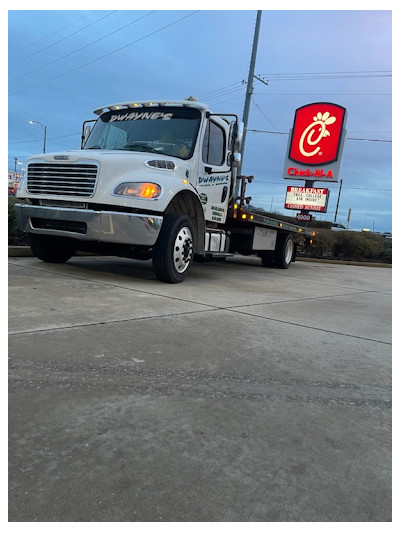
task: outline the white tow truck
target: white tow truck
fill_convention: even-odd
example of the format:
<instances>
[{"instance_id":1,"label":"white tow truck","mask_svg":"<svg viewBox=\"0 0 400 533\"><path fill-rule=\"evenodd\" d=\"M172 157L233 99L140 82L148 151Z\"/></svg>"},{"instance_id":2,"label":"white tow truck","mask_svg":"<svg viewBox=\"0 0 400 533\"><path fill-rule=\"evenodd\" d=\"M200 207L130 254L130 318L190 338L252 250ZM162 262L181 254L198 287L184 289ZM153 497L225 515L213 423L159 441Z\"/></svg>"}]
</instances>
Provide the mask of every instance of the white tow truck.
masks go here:
<instances>
[{"instance_id":1,"label":"white tow truck","mask_svg":"<svg viewBox=\"0 0 400 533\"><path fill-rule=\"evenodd\" d=\"M79 250L152 261L155 276L163 282L176 283L184 280L193 261L228 257L236 253L259 256L264 266L287 268L295 258L297 248L313 238L314 232L310 229L249 212L245 185L253 180L253 176L236 176L240 158L241 125L236 115L212 114L207 106L191 98L180 101L144 101L119 103L98 108L94 112L99 118L83 123L81 150L41 154L28 158L26 176L20 183L16 196L26 202L15 205L19 229L29 233L30 245L35 256L46 262L66 262Z\"/></svg>"}]
</instances>

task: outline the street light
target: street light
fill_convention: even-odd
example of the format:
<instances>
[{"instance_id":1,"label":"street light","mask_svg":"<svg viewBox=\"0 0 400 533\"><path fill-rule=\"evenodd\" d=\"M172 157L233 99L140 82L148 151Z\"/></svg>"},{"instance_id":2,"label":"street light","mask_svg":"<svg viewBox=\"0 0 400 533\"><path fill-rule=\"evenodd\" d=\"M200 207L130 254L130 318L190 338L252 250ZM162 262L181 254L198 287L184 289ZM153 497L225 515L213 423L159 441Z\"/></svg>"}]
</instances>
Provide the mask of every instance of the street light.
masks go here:
<instances>
[{"instance_id":1,"label":"street light","mask_svg":"<svg viewBox=\"0 0 400 533\"><path fill-rule=\"evenodd\" d=\"M19 165L23 165L23 162L18 161L18 158L16 157L14 157L15 169L15 177L17 174L17 164Z\"/></svg>"},{"instance_id":2,"label":"street light","mask_svg":"<svg viewBox=\"0 0 400 533\"><path fill-rule=\"evenodd\" d=\"M29 123L31 124L35 124L33 123L39 124L42 128L44 132L44 136L43 153L47 152L46 151L46 142L47 126L42 124L41 122L37 121L30 120Z\"/></svg>"}]
</instances>

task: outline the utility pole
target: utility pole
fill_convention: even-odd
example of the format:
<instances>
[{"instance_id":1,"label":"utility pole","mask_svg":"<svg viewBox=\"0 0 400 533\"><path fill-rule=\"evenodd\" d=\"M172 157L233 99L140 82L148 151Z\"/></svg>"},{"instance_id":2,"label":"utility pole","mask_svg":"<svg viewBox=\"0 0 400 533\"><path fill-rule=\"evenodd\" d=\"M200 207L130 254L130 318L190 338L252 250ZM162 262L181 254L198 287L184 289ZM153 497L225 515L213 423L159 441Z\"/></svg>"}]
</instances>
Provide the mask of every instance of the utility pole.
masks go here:
<instances>
[{"instance_id":1,"label":"utility pole","mask_svg":"<svg viewBox=\"0 0 400 533\"><path fill-rule=\"evenodd\" d=\"M252 49L251 59L247 85L245 102L243 114L243 120L244 126L242 142L241 153L241 161L238 171L239 177L242 173L242 168L245 144L247 129L250 105L251 103L251 97L253 93L254 88L253 84L254 74L257 52L258 43L261 20L262 10L258 10L257 13L256 23Z\"/></svg>"},{"instance_id":2,"label":"utility pole","mask_svg":"<svg viewBox=\"0 0 400 533\"><path fill-rule=\"evenodd\" d=\"M352 210L353 209L349 208L348 213L347 222L347 226L346 228L348 231L350 219Z\"/></svg>"}]
</instances>

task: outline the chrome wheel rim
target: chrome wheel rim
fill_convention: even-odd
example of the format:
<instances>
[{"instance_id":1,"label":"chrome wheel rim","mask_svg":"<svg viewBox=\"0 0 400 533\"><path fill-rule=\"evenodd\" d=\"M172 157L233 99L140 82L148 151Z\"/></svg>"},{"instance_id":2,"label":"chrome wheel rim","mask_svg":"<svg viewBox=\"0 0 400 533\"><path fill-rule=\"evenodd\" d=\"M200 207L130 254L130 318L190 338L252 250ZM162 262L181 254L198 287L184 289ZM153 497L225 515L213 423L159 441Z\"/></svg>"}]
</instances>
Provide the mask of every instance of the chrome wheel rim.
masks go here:
<instances>
[{"instance_id":1,"label":"chrome wheel rim","mask_svg":"<svg viewBox=\"0 0 400 533\"><path fill-rule=\"evenodd\" d=\"M175 240L173 256L173 260L175 268L177 272L182 273L189 267L191 260L193 256L193 241L192 234L191 230L187 227L182 227L178 233Z\"/></svg>"},{"instance_id":2,"label":"chrome wheel rim","mask_svg":"<svg viewBox=\"0 0 400 533\"><path fill-rule=\"evenodd\" d=\"M293 249L294 245L292 240L290 239L286 242L285 255L285 261L287 264L291 262L293 253Z\"/></svg>"}]
</instances>

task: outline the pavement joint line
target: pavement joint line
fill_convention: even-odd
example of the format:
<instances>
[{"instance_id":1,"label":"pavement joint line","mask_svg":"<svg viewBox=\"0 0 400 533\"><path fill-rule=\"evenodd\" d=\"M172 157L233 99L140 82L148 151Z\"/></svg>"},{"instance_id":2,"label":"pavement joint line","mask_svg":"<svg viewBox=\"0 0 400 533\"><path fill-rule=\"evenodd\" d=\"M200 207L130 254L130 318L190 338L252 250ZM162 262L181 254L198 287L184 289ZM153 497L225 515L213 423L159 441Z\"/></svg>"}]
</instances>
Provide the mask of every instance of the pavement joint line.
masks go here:
<instances>
[{"instance_id":1,"label":"pavement joint line","mask_svg":"<svg viewBox=\"0 0 400 533\"><path fill-rule=\"evenodd\" d=\"M46 272L61 275L75 277L69 274L62 274L54 272L48 271L38 267L20 264L16 263L9 259L9 263L15 266L32 269L34 270L38 270L42 272ZM312 281L312 285L332 286L336 288L338 287L337 283L331 283L328 281L320 282L322 281ZM295 281L304 282L304 280L300 277L298 278L296 277L291 278ZM345 285L340 285L340 288L354 290L353 287L348 287ZM86 278L81 278L76 275L76 279L88 280ZM129 290L138 290L136 289L130 289L129 287L125 287ZM364 291L367 292L374 292L374 291ZM236 263L230 263L233 265ZM94 279L93 282L97 282ZM311 281L307 282L311 284ZM391 289L387 289L390 291L391 293ZM247 265L250 266L255 266L253 265ZM87 281L92 281L91 279ZM101 283L100 281L96 283ZM380 291L375 291L376 292Z\"/></svg>"},{"instance_id":2,"label":"pavement joint line","mask_svg":"<svg viewBox=\"0 0 400 533\"><path fill-rule=\"evenodd\" d=\"M206 304L195 302L177 297L172 295L166 295L155 293L148 291L132 287L121 286L117 284L112 283L103 281L88 279L88 278L76 276L71 274L48 271L37 267L33 267L25 265L15 265L20 267L47 273L55 275L79 280L97 284L134 292L138 292L143 294L180 301L182 302L195 304L200 305L207 307L211 309L218 309L218 307L210 304Z\"/></svg>"},{"instance_id":3,"label":"pavement joint line","mask_svg":"<svg viewBox=\"0 0 400 533\"><path fill-rule=\"evenodd\" d=\"M260 318L288 325L295 326L318 331L321 331L325 333L329 333L346 337L354 338L362 340L374 342L391 346L392 344L391 342L355 335L350 334L316 327L305 324L301 324L283 320L271 317L265 317L261 315L254 314L241 311L237 309L232 309L228 308L227 310L231 310L233 312L241 314L248 316Z\"/></svg>"},{"instance_id":4,"label":"pavement joint line","mask_svg":"<svg viewBox=\"0 0 400 533\"><path fill-rule=\"evenodd\" d=\"M370 290L355 290L351 293L346 293L333 295L329 295L310 297L295 298L284 300L278 300L265 302L261 302L246 304L240 304L232 306L225 308L235 310L235 308L248 307L258 306L265 305L270 305L290 303L307 301L312 300L321 300L333 298L340 298L348 296L352 296L360 294L387 294L383 291L375 290L376 291Z\"/></svg>"},{"instance_id":5,"label":"pavement joint line","mask_svg":"<svg viewBox=\"0 0 400 533\"><path fill-rule=\"evenodd\" d=\"M335 288L339 287L337 283L330 282L327 280L323 282L322 281L318 281L312 280L314 281L308 281L308 283L312 283L314 285L331 286L335 287ZM293 277L291 278L293 281L297 281L303 283L304 283L304 279L300 277ZM353 287L348 287L345 285L340 285L340 288L354 290ZM391 289L384 289L391 292L392 292ZM370 292L375 292L373 291L367 291Z\"/></svg>"},{"instance_id":6,"label":"pavement joint line","mask_svg":"<svg viewBox=\"0 0 400 533\"><path fill-rule=\"evenodd\" d=\"M60 276L67 277L96 284L109 286L117 288L170 299L192 304L202 305L208 308L200 310L188 311L180 313L167 314L144 317L127 318L110 321L101 321L97 322L48 328L9 332L9 336L14 335L45 332L69 329L80 327L87 327L105 324L110 324L148 319L162 318L170 316L176 316L220 310L230 311L248 316L260 318L285 324L342 336L388 345L393 345L390 342L328 330L307 325L295 323L270 317L266 317L238 310L237 307L244 307L266 305L299 301L322 299L332 296L324 296L313 298L306 298L291 300L287 300L272 302L263 302L252 304L247 304L236 306L229 306L223 307L195 302L173 296L158 294L131 287L122 287L112 283L84 278L70 274L54 272L39 268L25 265L21 265L11 262L16 266ZM379 293L382 291L358 291L352 294ZM344 294L338 296L347 296Z\"/></svg>"},{"instance_id":7,"label":"pavement joint line","mask_svg":"<svg viewBox=\"0 0 400 533\"><path fill-rule=\"evenodd\" d=\"M188 311L179 313L171 313L160 315L156 315L141 317L135 317L112 320L70 325L64 326L59 326L48 328L35 329L19 331L10 331L8 336L14 336L35 333L46 333L56 331L95 326L102 325L109 325L127 322L133 322L141 320L153 320L159 318L165 318L177 316L186 316L190 314L204 313L212 311L226 311L264 320L276 322L290 326L303 328L337 335L391 346L393 343L385 341L334 331L304 324L300 324L270 317L265 317L260 315L249 313L228 307L212 307L208 309Z\"/></svg>"},{"instance_id":8,"label":"pavement joint line","mask_svg":"<svg viewBox=\"0 0 400 533\"><path fill-rule=\"evenodd\" d=\"M164 318L180 316L186 316L190 314L202 313L221 310L220 308L216 307L214 308L206 309L164 314L139 317L134 317L111 320L85 323L79 324L75 324L45 328L17 331L10 331L8 335L13 336L34 333L43 333L62 330L95 326L100 325L109 325L127 322L133 322L141 320Z\"/></svg>"},{"instance_id":9,"label":"pavement joint line","mask_svg":"<svg viewBox=\"0 0 400 533\"><path fill-rule=\"evenodd\" d=\"M25 265L20 265L10 262L18 267L30 269L70 278L108 286L124 290L132 291L159 297L166 298L189 303L201 305L215 309L224 309L228 310L237 307L255 306L277 304L282 303L299 302L311 300L316 300L328 298L342 297L349 296L349 293L311 297L283 300L279 300L267 302L260 302L248 304L244 304L233 306L221 307L205 303L201 303L186 299L179 298L175 296L155 293L135 288L123 286L113 283L85 278L77 276L71 274L54 272L39 268ZM384 294L384 291L374 290L363 290L348 288L353 291L350 295L361 294L370 294L374 293L379 294ZM323 283L319 282L322 286L331 285L337 287L337 285Z\"/></svg>"}]
</instances>

